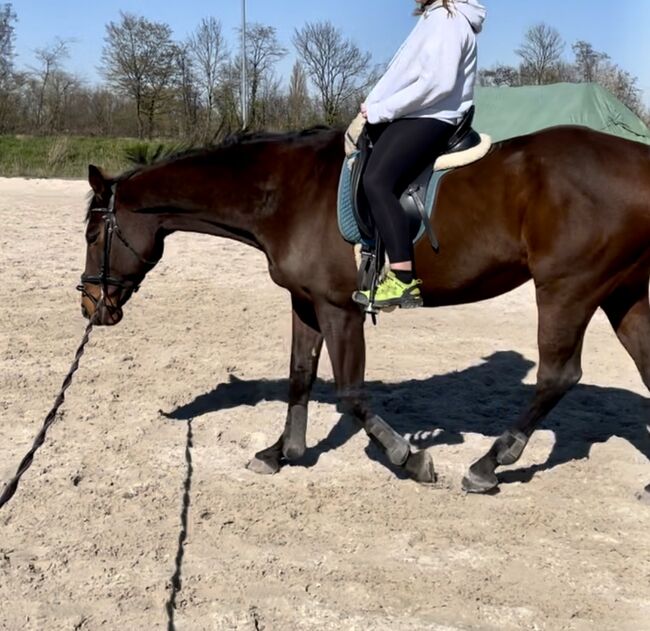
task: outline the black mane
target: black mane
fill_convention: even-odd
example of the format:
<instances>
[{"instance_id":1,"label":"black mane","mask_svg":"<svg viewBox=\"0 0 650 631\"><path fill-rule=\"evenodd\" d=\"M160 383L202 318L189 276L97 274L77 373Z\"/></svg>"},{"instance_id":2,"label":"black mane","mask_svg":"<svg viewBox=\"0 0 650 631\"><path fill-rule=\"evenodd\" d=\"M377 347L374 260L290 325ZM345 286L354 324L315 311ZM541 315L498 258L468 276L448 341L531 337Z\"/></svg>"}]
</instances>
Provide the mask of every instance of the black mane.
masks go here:
<instances>
[{"instance_id":1,"label":"black mane","mask_svg":"<svg viewBox=\"0 0 650 631\"><path fill-rule=\"evenodd\" d=\"M136 145L127 151L127 156L134 166L113 178L110 183L116 183L127 180L145 169L155 166L170 163L183 158L194 157L198 158L207 157L221 150L231 147L259 142L280 142L317 135L322 133L335 131L335 128L324 125L317 125L303 130L283 132L257 131L241 131L227 136L221 142L209 144L199 147L176 146L166 147L161 144L153 148L144 143ZM86 223L89 218L94 195L92 191L88 195L89 200L85 219Z\"/></svg>"},{"instance_id":2,"label":"black mane","mask_svg":"<svg viewBox=\"0 0 650 631\"><path fill-rule=\"evenodd\" d=\"M159 145L152 153L147 150L147 145L139 145L132 153L131 160L136 166L117 177L116 181L127 179L139 172L144 168L171 162L182 158L193 157L207 157L216 152L226 148L258 142L279 142L316 135L328 131L332 131L333 127L318 125L304 130L284 132L256 131L252 132L242 131L231 134L224 138L221 142L209 144L198 147L172 147L166 150L163 145Z\"/></svg>"}]
</instances>

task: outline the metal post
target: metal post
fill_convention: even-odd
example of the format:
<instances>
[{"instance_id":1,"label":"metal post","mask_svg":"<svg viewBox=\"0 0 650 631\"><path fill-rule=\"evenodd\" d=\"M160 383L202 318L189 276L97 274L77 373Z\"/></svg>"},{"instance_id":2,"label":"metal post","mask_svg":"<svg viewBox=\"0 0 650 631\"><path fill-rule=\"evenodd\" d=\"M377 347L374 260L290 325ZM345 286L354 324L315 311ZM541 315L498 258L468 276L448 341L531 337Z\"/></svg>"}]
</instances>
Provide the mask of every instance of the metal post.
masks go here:
<instances>
[{"instance_id":1,"label":"metal post","mask_svg":"<svg viewBox=\"0 0 650 631\"><path fill-rule=\"evenodd\" d=\"M242 0L242 16L241 39L241 60L242 65L241 72L242 81L241 90L241 104L243 129L246 129L248 124L248 106L247 83L246 44L246 0Z\"/></svg>"}]
</instances>

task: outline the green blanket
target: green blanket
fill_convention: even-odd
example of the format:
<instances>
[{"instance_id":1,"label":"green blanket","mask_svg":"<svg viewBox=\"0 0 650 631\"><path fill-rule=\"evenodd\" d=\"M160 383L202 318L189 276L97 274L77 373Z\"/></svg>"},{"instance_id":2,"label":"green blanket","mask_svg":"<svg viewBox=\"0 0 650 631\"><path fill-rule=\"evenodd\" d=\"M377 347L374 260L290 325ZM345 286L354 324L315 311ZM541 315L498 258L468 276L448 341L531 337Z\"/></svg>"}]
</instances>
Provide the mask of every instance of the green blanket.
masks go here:
<instances>
[{"instance_id":1,"label":"green blanket","mask_svg":"<svg viewBox=\"0 0 650 631\"><path fill-rule=\"evenodd\" d=\"M569 124L586 126L597 130L650 145L650 131L641 119L604 88L595 84L576 84L562 83L544 86L477 88L475 96L476 110L474 129L489 134L497 141L534 132L547 127Z\"/></svg>"}]
</instances>

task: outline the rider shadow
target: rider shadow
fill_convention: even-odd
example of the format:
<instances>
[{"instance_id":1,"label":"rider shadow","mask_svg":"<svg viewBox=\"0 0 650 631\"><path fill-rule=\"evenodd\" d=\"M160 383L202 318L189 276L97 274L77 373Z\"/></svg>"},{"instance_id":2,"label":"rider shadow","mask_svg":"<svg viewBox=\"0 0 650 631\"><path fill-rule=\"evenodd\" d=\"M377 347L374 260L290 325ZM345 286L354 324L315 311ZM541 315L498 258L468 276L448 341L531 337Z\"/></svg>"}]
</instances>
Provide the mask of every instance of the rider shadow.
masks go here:
<instances>
[{"instance_id":1,"label":"rider shadow","mask_svg":"<svg viewBox=\"0 0 650 631\"><path fill-rule=\"evenodd\" d=\"M482 363L464 370L422 379L413 379L395 383L372 381L366 383L375 411L382 416L400 433L407 436L415 447L422 448L443 444L458 444L464 442L463 434L469 432L496 437L513 424L533 395L534 386L522 383L535 364L515 351L500 351L493 354ZM650 460L650 399L626 390L589 385L578 385L562 400L538 428L554 431L555 443L546 463L501 473L501 482L528 481L537 473L574 460L587 458L592 445L603 442L614 436L625 439ZM164 415L171 420L186 420L211 412L247 405L253 406L262 401L288 401L288 379L243 381L231 376L231 382L219 384L213 391L199 396L192 402ZM323 454L342 446L360 429L357 423L346 415L342 416L326 437L311 448L295 466L313 466ZM333 385L318 379L312 392L311 400L332 404L337 403ZM401 476L403 472L390 466L377 448L369 446L367 454Z\"/></svg>"}]
</instances>

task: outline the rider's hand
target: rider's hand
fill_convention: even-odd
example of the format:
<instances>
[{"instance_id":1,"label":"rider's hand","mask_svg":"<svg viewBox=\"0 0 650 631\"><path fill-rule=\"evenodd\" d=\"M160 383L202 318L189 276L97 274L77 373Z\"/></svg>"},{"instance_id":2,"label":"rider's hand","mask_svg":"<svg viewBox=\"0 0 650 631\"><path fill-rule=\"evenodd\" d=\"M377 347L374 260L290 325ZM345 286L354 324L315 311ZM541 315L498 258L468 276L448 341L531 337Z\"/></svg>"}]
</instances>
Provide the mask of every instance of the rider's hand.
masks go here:
<instances>
[{"instance_id":1,"label":"rider's hand","mask_svg":"<svg viewBox=\"0 0 650 631\"><path fill-rule=\"evenodd\" d=\"M360 109L361 113L366 120L368 117L367 108L365 104L366 103L362 103Z\"/></svg>"}]
</instances>

